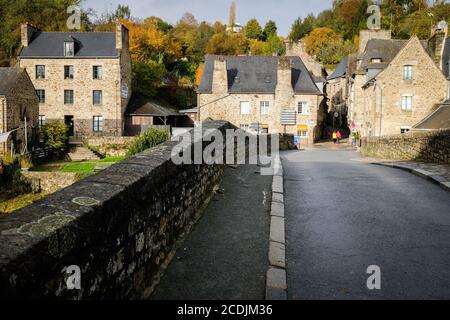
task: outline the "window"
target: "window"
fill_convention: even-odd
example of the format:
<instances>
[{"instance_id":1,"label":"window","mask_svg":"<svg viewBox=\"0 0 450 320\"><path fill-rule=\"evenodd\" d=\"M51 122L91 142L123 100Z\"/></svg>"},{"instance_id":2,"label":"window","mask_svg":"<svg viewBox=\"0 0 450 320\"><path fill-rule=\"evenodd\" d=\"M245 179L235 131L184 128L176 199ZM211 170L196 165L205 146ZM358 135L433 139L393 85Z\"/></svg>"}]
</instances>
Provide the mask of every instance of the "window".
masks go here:
<instances>
[{"instance_id":1,"label":"window","mask_svg":"<svg viewBox=\"0 0 450 320\"><path fill-rule=\"evenodd\" d=\"M260 114L263 115L268 115L269 113L269 101L261 101L260 104Z\"/></svg>"},{"instance_id":2,"label":"window","mask_svg":"<svg viewBox=\"0 0 450 320\"><path fill-rule=\"evenodd\" d=\"M403 68L403 79L406 80L412 80L412 71L413 73L412 66L410 65L405 65Z\"/></svg>"},{"instance_id":3,"label":"window","mask_svg":"<svg viewBox=\"0 0 450 320\"><path fill-rule=\"evenodd\" d=\"M102 132L103 130L103 117L101 116L94 116L93 119L93 131L96 132Z\"/></svg>"},{"instance_id":4,"label":"window","mask_svg":"<svg viewBox=\"0 0 450 320\"><path fill-rule=\"evenodd\" d=\"M36 79L45 79L45 66L43 65L36 65Z\"/></svg>"},{"instance_id":5,"label":"window","mask_svg":"<svg viewBox=\"0 0 450 320\"><path fill-rule=\"evenodd\" d=\"M73 104L74 102L74 91L72 90L65 90L64 93L64 104Z\"/></svg>"},{"instance_id":6,"label":"window","mask_svg":"<svg viewBox=\"0 0 450 320\"><path fill-rule=\"evenodd\" d=\"M400 132L402 134L403 134L410 131L411 129L411 127L407 126L409 127L401 127Z\"/></svg>"},{"instance_id":7,"label":"window","mask_svg":"<svg viewBox=\"0 0 450 320\"><path fill-rule=\"evenodd\" d=\"M101 80L102 78L102 66L93 66L93 79L96 80Z\"/></svg>"},{"instance_id":8,"label":"window","mask_svg":"<svg viewBox=\"0 0 450 320\"><path fill-rule=\"evenodd\" d=\"M246 131L248 131L250 127L249 124L240 124L240 129Z\"/></svg>"},{"instance_id":9,"label":"window","mask_svg":"<svg viewBox=\"0 0 450 320\"><path fill-rule=\"evenodd\" d=\"M74 66L64 66L64 79L74 79Z\"/></svg>"},{"instance_id":10,"label":"window","mask_svg":"<svg viewBox=\"0 0 450 320\"><path fill-rule=\"evenodd\" d=\"M65 42L64 45L64 55L67 57L73 57L75 53L75 47L74 42Z\"/></svg>"},{"instance_id":11,"label":"window","mask_svg":"<svg viewBox=\"0 0 450 320\"><path fill-rule=\"evenodd\" d=\"M382 59L380 58L372 58L371 61L371 63L381 63L382 61Z\"/></svg>"},{"instance_id":12,"label":"window","mask_svg":"<svg viewBox=\"0 0 450 320\"><path fill-rule=\"evenodd\" d=\"M46 119L45 115L39 115L39 128L41 128L45 125L46 121Z\"/></svg>"},{"instance_id":13,"label":"window","mask_svg":"<svg viewBox=\"0 0 450 320\"><path fill-rule=\"evenodd\" d=\"M303 137L307 137L308 136L308 132L306 131L300 131L300 136Z\"/></svg>"},{"instance_id":14,"label":"window","mask_svg":"<svg viewBox=\"0 0 450 320\"><path fill-rule=\"evenodd\" d=\"M96 105L101 105L102 103L102 91L100 90L94 90L93 93L93 104Z\"/></svg>"},{"instance_id":15,"label":"window","mask_svg":"<svg viewBox=\"0 0 450 320\"><path fill-rule=\"evenodd\" d=\"M412 95L403 95L402 98L401 105L401 109L404 111L411 111L412 109Z\"/></svg>"},{"instance_id":16,"label":"window","mask_svg":"<svg viewBox=\"0 0 450 320\"><path fill-rule=\"evenodd\" d=\"M45 90L36 90L36 95L37 93L38 99L40 104L44 104L45 102Z\"/></svg>"},{"instance_id":17,"label":"window","mask_svg":"<svg viewBox=\"0 0 450 320\"><path fill-rule=\"evenodd\" d=\"M307 102L303 101L299 102L298 103L298 114L305 115L307 115L309 113L308 108Z\"/></svg>"},{"instance_id":18,"label":"window","mask_svg":"<svg viewBox=\"0 0 450 320\"><path fill-rule=\"evenodd\" d=\"M240 102L240 111L241 115L246 115L250 114L250 102Z\"/></svg>"}]
</instances>

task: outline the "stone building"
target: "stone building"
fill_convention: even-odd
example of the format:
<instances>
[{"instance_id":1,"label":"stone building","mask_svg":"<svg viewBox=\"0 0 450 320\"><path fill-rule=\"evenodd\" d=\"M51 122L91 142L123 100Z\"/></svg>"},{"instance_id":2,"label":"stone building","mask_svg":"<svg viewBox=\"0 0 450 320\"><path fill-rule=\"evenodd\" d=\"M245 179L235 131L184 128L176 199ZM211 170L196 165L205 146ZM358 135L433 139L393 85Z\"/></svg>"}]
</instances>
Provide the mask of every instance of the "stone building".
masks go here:
<instances>
[{"instance_id":1,"label":"stone building","mask_svg":"<svg viewBox=\"0 0 450 320\"><path fill-rule=\"evenodd\" d=\"M410 130L412 126L427 116L435 107L447 98L447 82L434 57L435 51L430 45L430 41L421 41L415 36L408 40L400 40L388 39L387 32L373 31L369 37L366 30L367 41L363 39L365 46L360 46L360 53L357 63L357 69L351 80L351 92L349 98L349 122L352 129L357 130L364 136L377 136L399 134ZM381 39L376 36L381 35Z\"/></svg>"},{"instance_id":2,"label":"stone building","mask_svg":"<svg viewBox=\"0 0 450 320\"><path fill-rule=\"evenodd\" d=\"M286 133L299 135L302 142L306 144L312 144L321 137L325 112L322 107L323 95L314 82L309 71L299 57L223 56L207 55L201 83L198 92L198 115L200 122L207 119L220 120L226 120L243 129L256 133Z\"/></svg>"},{"instance_id":3,"label":"stone building","mask_svg":"<svg viewBox=\"0 0 450 320\"><path fill-rule=\"evenodd\" d=\"M35 142L38 137L38 101L33 84L27 73L24 69L16 68L0 68L0 155L11 149L11 141L15 151L24 152Z\"/></svg>"},{"instance_id":4,"label":"stone building","mask_svg":"<svg viewBox=\"0 0 450 320\"><path fill-rule=\"evenodd\" d=\"M22 25L22 49L19 56L19 66L26 69L35 87L39 100L39 122L42 126L45 122L62 121L68 125L70 135L75 137L104 136L120 136L124 134L125 119L124 115L131 96L131 61L129 50L128 30L123 25L117 25L116 32L42 32L29 24Z\"/></svg>"}]
</instances>

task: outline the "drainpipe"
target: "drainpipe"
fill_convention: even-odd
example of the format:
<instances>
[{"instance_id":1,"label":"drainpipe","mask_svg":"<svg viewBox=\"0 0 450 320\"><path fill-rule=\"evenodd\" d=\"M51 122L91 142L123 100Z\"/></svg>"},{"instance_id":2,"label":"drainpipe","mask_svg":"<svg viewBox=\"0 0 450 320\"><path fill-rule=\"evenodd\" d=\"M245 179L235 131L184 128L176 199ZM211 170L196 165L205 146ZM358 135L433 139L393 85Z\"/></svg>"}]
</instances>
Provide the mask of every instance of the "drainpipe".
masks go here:
<instances>
[{"instance_id":1,"label":"drainpipe","mask_svg":"<svg viewBox=\"0 0 450 320\"><path fill-rule=\"evenodd\" d=\"M380 111L379 128L379 136L381 136L382 130L382 113L383 109L382 102L382 94L383 90L381 86L376 82L375 83L375 87L378 87L380 90ZM376 95L375 95L376 97L378 96Z\"/></svg>"}]
</instances>

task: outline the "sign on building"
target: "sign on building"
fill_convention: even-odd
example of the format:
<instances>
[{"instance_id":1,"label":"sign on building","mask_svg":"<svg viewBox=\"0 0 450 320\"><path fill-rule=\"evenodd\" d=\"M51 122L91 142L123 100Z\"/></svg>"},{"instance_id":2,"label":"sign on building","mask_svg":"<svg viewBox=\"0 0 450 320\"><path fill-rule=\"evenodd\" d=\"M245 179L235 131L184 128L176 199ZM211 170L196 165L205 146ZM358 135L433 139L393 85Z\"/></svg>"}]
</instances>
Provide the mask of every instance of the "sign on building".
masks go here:
<instances>
[{"instance_id":1,"label":"sign on building","mask_svg":"<svg viewBox=\"0 0 450 320\"><path fill-rule=\"evenodd\" d=\"M281 113L281 125L295 125L296 123L296 111L288 110L283 110Z\"/></svg>"},{"instance_id":2,"label":"sign on building","mask_svg":"<svg viewBox=\"0 0 450 320\"><path fill-rule=\"evenodd\" d=\"M123 99L127 99L128 98L129 90L127 85L125 84L123 85L122 86L121 91L121 95Z\"/></svg>"}]
</instances>

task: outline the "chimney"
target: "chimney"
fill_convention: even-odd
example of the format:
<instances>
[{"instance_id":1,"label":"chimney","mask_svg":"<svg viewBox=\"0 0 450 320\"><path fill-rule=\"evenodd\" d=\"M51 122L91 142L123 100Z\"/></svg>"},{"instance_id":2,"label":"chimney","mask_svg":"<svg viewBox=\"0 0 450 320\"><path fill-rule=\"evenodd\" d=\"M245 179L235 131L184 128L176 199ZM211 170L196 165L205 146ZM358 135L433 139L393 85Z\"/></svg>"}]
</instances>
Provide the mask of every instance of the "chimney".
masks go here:
<instances>
[{"instance_id":1,"label":"chimney","mask_svg":"<svg viewBox=\"0 0 450 320\"><path fill-rule=\"evenodd\" d=\"M392 38L391 31L389 30L379 30L373 29L375 30L361 30L359 36L359 44L358 55L360 55L364 52L368 42L372 39L378 39L389 40Z\"/></svg>"},{"instance_id":2,"label":"chimney","mask_svg":"<svg viewBox=\"0 0 450 320\"><path fill-rule=\"evenodd\" d=\"M291 57L286 56L278 57L277 77L276 92L277 98L282 100L291 99L294 94L294 90L292 84L292 64Z\"/></svg>"},{"instance_id":3,"label":"chimney","mask_svg":"<svg viewBox=\"0 0 450 320\"><path fill-rule=\"evenodd\" d=\"M442 71L443 66L442 61L445 42L448 32L448 24L444 21L440 21L437 25L432 27L431 36L428 42L428 49L431 54L433 59Z\"/></svg>"},{"instance_id":4,"label":"chimney","mask_svg":"<svg viewBox=\"0 0 450 320\"><path fill-rule=\"evenodd\" d=\"M21 43L23 47L28 47L31 42L32 36L38 31L40 31L38 29L27 23L21 25Z\"/></svg>"},{"instance_id":5,"label":"chimney","mask_svg":"<svg viewBox=\"0 0 450 320\"><path fill-rule=\"evenodd\" d=\"M228 92L228 80L227 67L227 63L224 57L219 57L218 59L214 60L214 65L212 85L212 93L227 94Z\"/></svg>"},{"instance_id":6,"label":"chimney","mask_svg":"<svg viewBox=\"0 0 450 320\"><path fill-rule=\"evenodd\" d=\"M116 25L116 49L121 50L129 47L129 30L123 25L119 23L119 24Z\"/></svg>"}]
</instances>

